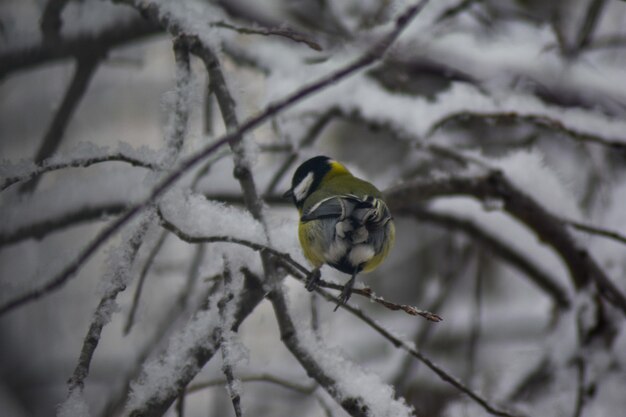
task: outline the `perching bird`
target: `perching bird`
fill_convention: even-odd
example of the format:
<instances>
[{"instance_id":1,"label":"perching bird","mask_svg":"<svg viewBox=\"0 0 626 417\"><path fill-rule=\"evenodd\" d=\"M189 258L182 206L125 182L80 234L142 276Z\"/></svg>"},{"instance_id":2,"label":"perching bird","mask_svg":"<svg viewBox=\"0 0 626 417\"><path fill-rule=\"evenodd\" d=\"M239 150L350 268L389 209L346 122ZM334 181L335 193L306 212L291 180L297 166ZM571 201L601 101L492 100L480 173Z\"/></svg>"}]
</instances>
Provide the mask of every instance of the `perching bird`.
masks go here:
<instances>
[{"instance_id":1,"label":"perching bird","mask_svg":"<svg viewBox=\"0 0 626 417\"><path fill-rule=\"evenodd\" d=\"M307 283L307 289L311 292L319 279L319 268L325 263L340 271L351 275L340 296L340 303L344 304L350 297L357 273L373 271L385 259L394 243L395 229L391 215L378 189L371 184L352 175L342 164L325 156L318 156L308 160L300 165L293 176L291 188L285 193L285 197L291 197L300 214L298 233L304 255L316 269Z\"/></svg>"}]
</instances>

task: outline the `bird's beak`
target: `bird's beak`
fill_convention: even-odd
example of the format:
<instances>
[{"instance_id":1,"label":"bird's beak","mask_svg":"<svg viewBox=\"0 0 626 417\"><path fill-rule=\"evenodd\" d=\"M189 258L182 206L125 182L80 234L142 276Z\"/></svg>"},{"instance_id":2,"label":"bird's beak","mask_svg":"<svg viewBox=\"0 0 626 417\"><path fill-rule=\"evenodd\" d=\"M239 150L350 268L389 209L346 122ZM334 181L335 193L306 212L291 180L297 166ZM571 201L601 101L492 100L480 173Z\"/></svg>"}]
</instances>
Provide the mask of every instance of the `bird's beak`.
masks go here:
<instances>
[{"instance_id":1,"label":"bird's beak","mask_svg":"<svg viewBox=\"0 0 626 417\"><path fill-rule=\"evenodd\" d=\"M293 197L293 190L291 189L288 190L281 196L286 199L289 198Z\"/></svg>"}]
</instances>

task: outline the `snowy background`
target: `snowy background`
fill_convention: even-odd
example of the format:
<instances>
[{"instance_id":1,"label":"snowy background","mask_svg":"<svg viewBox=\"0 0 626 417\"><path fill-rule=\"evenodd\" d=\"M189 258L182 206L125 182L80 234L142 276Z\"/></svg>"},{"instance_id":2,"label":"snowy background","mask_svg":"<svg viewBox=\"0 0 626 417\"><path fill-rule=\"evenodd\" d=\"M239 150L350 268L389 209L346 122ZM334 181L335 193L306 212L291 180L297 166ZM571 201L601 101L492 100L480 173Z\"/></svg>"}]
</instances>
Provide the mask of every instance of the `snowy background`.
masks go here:
<instances>
[{"instance_id":1,"label":"snowy background","mask_svg":"<svg viewBox=\"0 0 626 417\"><path fill-rule=\"evenodd\" d=\"M417 2L398 0L254 0L122 1L4 0L0 6L0 415L10 416L100 416L145 415L196 416L467 416L618 417L626 410L626 4L618 0L440 0L427 2L408 20L396 20ZM378 270L358 277L357 288L367 287L389 302L431 311L444 318L438 323L391 309L355 293L346 310L318 293L308 293L300 280L307 265L297 244L297 211L282 197L299 162L320 154L331 156L384 191L396 223L397 239L391 255ZM383 55L349 72L338 82L322 82L300 100L268 114L272 104L376 52L384 40L394 41ZM321 278L341 285L348 279L344 274L324 266ZM246 133L226 144L224 135L244 126Z\"/></svg>"}]
</instances>

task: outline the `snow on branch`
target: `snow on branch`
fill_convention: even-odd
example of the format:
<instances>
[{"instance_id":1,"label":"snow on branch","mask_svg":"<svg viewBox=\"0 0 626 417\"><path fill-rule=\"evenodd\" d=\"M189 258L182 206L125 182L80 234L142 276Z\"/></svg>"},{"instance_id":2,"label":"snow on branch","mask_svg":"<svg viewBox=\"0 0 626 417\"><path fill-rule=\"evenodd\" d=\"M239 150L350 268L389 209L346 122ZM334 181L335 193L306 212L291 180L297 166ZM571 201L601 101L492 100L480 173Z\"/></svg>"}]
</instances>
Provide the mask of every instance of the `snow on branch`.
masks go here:
<instances>
[{"instance_id":1,"label":"snow on branch","mask_svg":"<svg viewBox=\"0 0 626 417\"><path fill-rule=\"evenodd\" d=\"M304 337L304 331L296 327L291 318L285 297L280 287L275 287L268 296L272 304L279 327L282 341L306 371L309 376L313 378L341 405L344 410L352 416L360 416L381 415L398 417L413 415L413 410L407 406L403 399L395 399L392 388L381 383L375 375L368 374L335 352L328 349L316 340L315 336Z\"/></svg>"},{"instance_id":2,"label":"snow on branch","mask_svg":"<svg viewBox=\"0 0 626 417\"><path fill-rule=\"evenodd\" d=\"M156 170L162 169L161 156L159 152L152 151L146 148L134 149L122 141L115 150L86 143L81 144L67 154L63 155L56 155L44 160L40 164L28 163L13 164L6 162L0 163L0 177L4 177L0 182L0 192L16 183L28 181L45 173L68 168L87 167L96 164L107 162L125 162L133 166Z\"/></svg>"},{"instance_id":3,"label":"snow on branch","mask_svg":"<svg viewBox=\"0 0 626 417\"><path fill-rule=\"evenodd\" d=\"M494 170L482 177L451 177L434 181L415 181L393 188L386 193L387 201L392 212L410 214L415 206L419 207L424 200L433 197L459 194L472 196L480 200L497 199L502 202L504 210L533 230L542 241L553 247L566 263L575 289L580 290L594 282L601 296L626 313L626 298L619 289L609 278L587 250L579 245L572 237L558 217L556 217L543 208L540 204L517 188L498 170Z\"/></svg>"},{"instance_id":4,"label":"snow on branch","mask_svg":"<svg viewBox=\"0 0 626 417\"><path fill-rule=\"evenodd\" d=\"M75 391L83 391L85 379L89 372L93 355L97 347L104 326L109 323L117 305L116 300L119 294L125 290L132 280L131 270L138 252L150 227L155 224L155 209L151 207L137 219L137 224L127 230L128 236L122 240L120 247L115 251L111 252L108 270L103 279L105 288L104 294L95 312L87 333L79 359L73 374L68 383L68 399L72 398ZM176 98L173 111L174 116L168 125L167 144L166 149L168 157L164 164L165 169L174 165L180 153L186 136L189 113L189 86L191 78L189 59L189 54L185 47L178 43L174 43L174 51L176 67Z\"/></svg>"}]
</instances>

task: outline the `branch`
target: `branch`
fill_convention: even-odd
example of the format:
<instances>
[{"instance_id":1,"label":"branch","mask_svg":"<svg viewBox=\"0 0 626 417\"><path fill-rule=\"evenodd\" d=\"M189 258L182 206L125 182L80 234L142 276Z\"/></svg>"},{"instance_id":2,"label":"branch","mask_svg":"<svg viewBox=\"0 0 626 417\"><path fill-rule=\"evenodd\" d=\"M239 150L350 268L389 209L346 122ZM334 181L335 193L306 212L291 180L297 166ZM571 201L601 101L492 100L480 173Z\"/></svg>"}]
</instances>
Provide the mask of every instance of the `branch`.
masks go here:
<instances>
[{"instance_id":1,"label":"branch","mask_svg":"<svg viewBox=\"0 0 626 417\"><path fill-rule=\"evenodd\" d=\"M454 216L449 214L440 213L423 207L414 206L412 212L419 220L423 220L438 224L444 227L453 229L460 230L473 240L477 242L522 272L526 274L528 278L540 288L547 293L558 306L562 308L569 308L571 304L567 291L558 284L558 280L536 265L522 253L516 250L508 244L500 239L496 236L491 234L472 221Z\"/></svg>"},{"instance_id":2,"label":"branch","mask_svg":"<svg viewBox=\"0 0 626 417\"><path fill-rule=\"evenodd\" d=\"M496 122L527 122L539 127L543 127L564 133L569 138L576 141L598 144L626 154L626 140L619 138L608 139L601 136L576 130L565 125L560 121L545 115L537 114L522 114L514 112L488 113L469 111L462 111L449 114L432 125L425 136L427 138L433 135L435 131L443 127L450 122L466 120L470 118L478 118Z\"/></svg>"},{"instance_id":3,"label":"branch","mask_svg":"<svg viewBox=\"0 0 626 417\"><path fill-rule=\"evenodd\" d=\"M185 352L177 352L175 356L181 360L177 365L177 371L175 375L171 375L167 390L160 389L156 384L148 384L146 398L142 403L131 407L129 415L134 417L163 415L203 367L213 356L219 348L220 336L220 330L219 326L209 328L195 329L196 335L196 342L187 348ZM244 288L237 302L237 308L230 330L236 332L240 325L264 298L266 292L258 281L246 279L244 283Z\"/></svg>"},{"instance_id":4,"label":"branch","mask_svg":"<svg viewBox=\"0 0 626 417\"><path fill-rule=\"evenodd\" d=\"M323 130L333 118L339 115L339 109L335 108L334 107L320 116L317 119L308 130L300 142L297 149L292 151L292 152L277 171L269 183L263 196L271 195L275 190L278 184L297 160L298 158L298 151L311 145L319 136Z\"/></svg>"},{"instance_id":5,"label":"branch","mask_svg":"<svg viewBox=\"0 0 626 417\"><path fill-rule=\"evenodd\" d=\"M59 288L67 282L98 249L124 225L135 217L167 191L187 172L193 168L227 143L256 128L270 118L314 94L333 85L349 76L381 59L392 44L412 19L425 5L428 0L422 0L417 4L410 7L397 19L395 26L390 33L354 62L295 91L284 98L271 103L260 113L247 119L237 130L228 133L180 162L177 169L160 180L146 199L130 209L123 215L103 229L90 244L83 249L74 261L45 284L0 306L0 316L26 303L31 302ZM154 9L144 5L137 8L145 7L146 12Z\"/></svg>"},{"instance_id":6,"label":"branch","mask_svg":"<svg viewBox=\"0 0 626 417\"><path fill-rule=\"evenodd\" d=\"M447 8L437 17L436 22L439 23L452 18L466 11L471 8L474 4L483 1L481 0L461 0L457 5L451 6Z\"/></svg>"},{"instance_id":7,"label":"branch","mask_svg":"<svg viewBox=\"0 0 626 417\"><path fill-rule=\"evenodd\" d=\"M139 16L121 22L113 22L109 25L104 27L98 32L94 34L89 30L83 33L72 34L55 42L43 42L24 46L12 49L6 49L0 52L0 80L10 73L31 68L45 63L93 54L104 57L109 50L127 43L131 41L140 39L160 32L160 28Z\"/></svg>"},{"instance_id":8,"label":"branch","mask_svg":"<svg viewBox=\"0 0 626 417\"><path fill-rule=\"evenodd\" d=\"M233 368L230 362L226 335L229 330L228 325L229 319L227 311L229 303L234 299L235 295L233 291L232 276L228 262L224 261L225 265L223 274L224 286L224 292L222 297L218 303L218 310L220 321L219 330L220 334L219 343L222 356L222 371L226 377L228 390L236 417L242 417L241 398L237 386L237 379L235 379Z\"/></svg>"},{"instance_id":9,"label":"branch","mask_svg":"<svg viewBox=\"0 0 626 417\"><path fill-rule=\"evenodd\" d=\"M316 384L304 385L270 374L262 373L263 374L258 374L243 376L239 378L242 382L266 382L274 384L293 391L298 392L304 395L311 395L317 388ZM210 380L191 385L187 389L186 393L191 394L211 387L222 386L226 383L225 379L213 379L215 380Z\"/></svg>"},{"instance_id":10,"label":"branch","mask_svg":"<svg viewBox=\"0 0 626 417\"><path fill-rule=\"evenodd\" d=\"M43 36L44 41L59 41L59 35L62 24L61 14L63 10L69 1L70 0L49 0L47 2L40 21L40 26Z\"/></svg>"},{"instance_id":11,"label":"branch","mask_svg":"<svg viewBox=\"0 0 626 417\"><path fill-rule=\"evenodd\" d=\"M6 232L0 232L0 247L18 242L22 240L32 238L41 239L50 233L66 227L78 224L102 219L107 216L120 214L126 210L128 206L127 202L119 201L114 201L95 206L86 205L77 207L73 207L67 212L54 216L37 220L31 223Z\"/></svg>"},{"instance_id":12,"label":"branch","mask_svg":"<svg viewBox=\"0 0 626 417\"><path fill-rule=\"evenodd\" d=\"M34 159L35 164L39 164L52 155L58 148L71 118L79 104L97 67L100 63L101 57L97 55L85 55L78 58L73 79L68 87L62 102L53 119L44 137L41 145ZM37 185L38 181L37 176L27 183L23 184L20 188L20 192L32 192Z\"/></svg>"},{"instance_id":13,"label":"branch","mask_svg":"<svg viewBox=\"0 0 626 417\"><path fill-rule=\"evenodd\" d=\"M561 257L567 266L575 288L579 291L593 281L602 296L626 314L626 298L600 267L590 253L575 241L559 219L550 213L532 198L517 188L499 171L491 171L488 175L479 177L450 177L445 179L426 182L418 181L396 187L386 192L386 200L393 213L412 214L424 199L449 195L468 195L481 200L497 199L503 202L503 209L516 218L536 233L540 240L552 247Z\"/></svg>"},{"instance_id":14,"label":"branch","mask_svg":"<svg viewBox=\"0 0 626 417\"><path fill-rule=\"evenodd\" d=\"M71 377L68 381L68 399L72 397L73 392L77 390L83 391L84 382L89 373L92 359L99 342L103 328L109 321L115 310L115 302L117 295L125 289L128 281L131 267L145 235L151 222L151 216L145 216L139 223L128 241L124 241L118 251L123 252L123 261L112 265L112 270L109 277L108 289L97 307L83 343L79 359Z\"/></svg>"},{"instance_id":15,"label":"branch","mask_svg":"<svg viewBox=\"0 0 626 417\"><path fill-rule=\"evenodd\" d=\"M188 40L193 52L202 59L206 67L210 80L210 89L215 94L227 131L237 131L240 127L236 111L236 104L230 92L222 71L220 62L215 54L207 47L201 44L197 38L193 38ZM229 145L234 154L234 160L235 164L234 175L238 181L243 193L245 206L255 219L260 221L267 231L262 212L262 202L258 195L255 182L247 160L242 142L243 140L243 135L238 135L229 141Z\"/></svg>"},{"instance_id":16,"label":"branch","mask_svg":"<svg viewBox=\"0 0 626 417\"><path fill-rule=\"evenodd\" d=\"M299 43L304 43L310 48L316 51L321 51L322 47L310 36L293 30L289 28L248 28L235 26L225 22L217 22L209 24L212 26L233 30L242 34L248 34L270 36L277 36L286 38Z\"/></svg>"},{"instance_id":17,"label":"branch","mask_svg":"<svg viewBox=\"0 0 626 417\"><path fill-rule=\"evenodd\" d=\"M587 47L591 42L592 35L599 20L607 0L590 0L584 19L578 32L576 43L576 52L577 52Z\"/></svg>"},{"instance_id":18,"label":"branch","mask_svg":"<svg viewBox=\"0 0 626 417\"><path fill-rule=\"evenodd\" d=\"M128 335L134 323L135 316L138 306L144 283L148 272L156 256L162 247L166 237L167 237L167 233L164 230L159 237L159 238L150 251L140 273L138 281L133 298L131 306L123 332L124 335Z\"/></svg>"},{"instance_id":19,"label":"branch","mask_svg":"<svg viewBox=\"0 0 626 417\"><path fill-rule=\"evenodd\" d=\"M69 168L83 167L88 167L95 164L106 162L126 162L133 166L156 170L160 170L160 165L154 162L145 161L125 154L122 150L111 154L86 158L79 158L68 161L53 163L48 163L45 161L30 171L24 174L6 177L0 183L0 191L3 191L15 183L27 181L46 173L53 171Z\"/></svg>"},{"instance_id":20,"label":"branch","mask_svg":"<svg viewBox=\"0 0 626 417\"><path fill-rule=\"evenodd\" d=\"M328 374L321 363L317 362L306 345L299 340L295 326L289 314L285 298L281 287L276 287L269 293L268 297L272 304L279 328L281 337L281 340L306 371L308 376L316 380L319 385L326 390L329 395L349 414L356 417L360 416L365 417L370 415L366 400L362 397L356 396L349 396L341 391L337 386L337 381Z\"/></svg>"},{"instance_id":21,"label":"branch","mask_svg":"<svg viewBox=\"0 0 626 417\"><path fill-rule=\"evenodd\" d=\"M623 235L615 231L594 226L580 222L569 219L561 219L564 223L576 229L587 233L602 236L614 240L623 244L626 244L626 236Z\"/></svg>"}]
</instances>

